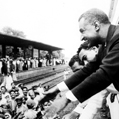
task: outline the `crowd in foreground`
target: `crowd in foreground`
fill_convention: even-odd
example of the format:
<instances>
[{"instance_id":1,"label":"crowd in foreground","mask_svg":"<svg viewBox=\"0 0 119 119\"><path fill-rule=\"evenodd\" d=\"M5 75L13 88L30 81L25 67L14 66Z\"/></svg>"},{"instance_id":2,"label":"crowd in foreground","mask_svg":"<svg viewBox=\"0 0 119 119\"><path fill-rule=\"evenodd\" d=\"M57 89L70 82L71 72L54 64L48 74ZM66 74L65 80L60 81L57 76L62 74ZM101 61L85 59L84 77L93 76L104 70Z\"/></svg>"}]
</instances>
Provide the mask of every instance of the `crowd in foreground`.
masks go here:
<instances>
[{"instance_id":1,"label":"crowd in foreground","mask_svg":"<svg viewBox=\"0 0 119 119\"><path fill-rule=\"evenodd\" d=\"M50 106L55 97L50 96L49 99L47 96L43 95L43 92L49 89L49 87L48 85L44 86L40 83L37 85L32 86L29 90L24 84L16 84L17 79L16 74L16 72L22 71L25 67L26 66L27 68L33 65L35 67L30 67L32 68L36 68L40 65L38 65L38 61L37 59L27 60L28 61L24 60L16 59L18 60L13 60L8 57L7 58L3 58L1 61L0 86L0 119L40 119L45 118L44 116L44 112L46 108ZM47 66L49 66L48 64ZM31 63L28 63L29 62ZM26 62L26 65L25 64Z\"/></svg>"},{"instance_id":2,"label":"crowd in foreground","mask_svg":"<svg viewBox=\"0 0 119 119\"><path fill-rule=\"evenodd\" d=\"M11 86L11 90L10 88L9 92L5 86L1 86L0 89L0 119L43 119L43 118L45 119L44 114L45 109L51 105L55 97L51 97L51 95L49 98L44 96L43 93L45 91L49 89L49 86L42 86L41 82L39 85L32 86L31 89L29 89L25 86L22 84L17 84L16 86L14 82L12 82Z\"/></svg>"}]
</instances>

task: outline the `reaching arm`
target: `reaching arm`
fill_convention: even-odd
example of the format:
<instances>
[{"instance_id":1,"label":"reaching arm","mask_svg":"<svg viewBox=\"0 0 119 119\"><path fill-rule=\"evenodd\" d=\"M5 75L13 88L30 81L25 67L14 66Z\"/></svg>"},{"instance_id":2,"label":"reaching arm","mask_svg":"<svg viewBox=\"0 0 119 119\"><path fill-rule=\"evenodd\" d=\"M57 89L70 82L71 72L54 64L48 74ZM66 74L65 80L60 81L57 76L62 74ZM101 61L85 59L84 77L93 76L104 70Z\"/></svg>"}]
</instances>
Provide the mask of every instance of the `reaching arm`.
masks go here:
<instances>
[{"instance_id":1,"label":"reaching arm","mask_svg":"<svg viewBox=\"0 0 119 119\"><path fill-rule=\"evenodd\" d=\"M85 67L75 73L70 77L66 80L65 79L65 83L70 90L72 89L79 84L86 78L91 74L97 70L99 68L100 60L98 60L98 55L96 59L96 60L89 63L85 66L83 66Z\"/></svg>"},{"instance_id":2,"label":"reaching arm","mask_svg":"<svg viewBox=\"0 0 119 119\"><path fill-rule=\"evenodd\" d=\"M116 43L115 41L112 45L112 47L110 46L111 47L106 56L103 58L102 63L97 71L93 73L89 76L82 82L79 84L74 88L72 90L73 93L80 102L82 102L89 98L95 94L99 92L104 89L112 83L113 83L116 89L119 90L119 79L118 81L119 77L119 38ZM80 79L80 75L76 78Z\"/></svg>"}]
</instances>

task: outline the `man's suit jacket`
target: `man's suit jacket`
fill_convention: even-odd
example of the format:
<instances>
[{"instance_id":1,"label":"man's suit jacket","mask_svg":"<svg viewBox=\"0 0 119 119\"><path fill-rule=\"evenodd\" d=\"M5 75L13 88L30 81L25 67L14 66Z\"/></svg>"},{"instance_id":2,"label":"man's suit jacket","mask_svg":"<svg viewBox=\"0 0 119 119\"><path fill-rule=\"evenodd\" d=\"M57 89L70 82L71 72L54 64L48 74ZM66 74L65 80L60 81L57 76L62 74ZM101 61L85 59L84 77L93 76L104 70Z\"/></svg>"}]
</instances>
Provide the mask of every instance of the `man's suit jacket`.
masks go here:
<instances>
[{"instance_id":1,"label":"man's suit jacket","mask_svg":"<svg viewBox=\"0 0 119 119\"><path fill-rule=\"evenodd\" d=\"M77 72L73 75L67 80L65 82L68 87L73 93L77 99L81 102L82 102L104 89L112 83L113 83L116 89L119 90L119 26L110 25L107 36L105 44L107 46L104 46L102 45L99 50L99 52L96 59L98 60L94 61L93 61L89 63L81 70Z\"/></svg>"}]
</instances>

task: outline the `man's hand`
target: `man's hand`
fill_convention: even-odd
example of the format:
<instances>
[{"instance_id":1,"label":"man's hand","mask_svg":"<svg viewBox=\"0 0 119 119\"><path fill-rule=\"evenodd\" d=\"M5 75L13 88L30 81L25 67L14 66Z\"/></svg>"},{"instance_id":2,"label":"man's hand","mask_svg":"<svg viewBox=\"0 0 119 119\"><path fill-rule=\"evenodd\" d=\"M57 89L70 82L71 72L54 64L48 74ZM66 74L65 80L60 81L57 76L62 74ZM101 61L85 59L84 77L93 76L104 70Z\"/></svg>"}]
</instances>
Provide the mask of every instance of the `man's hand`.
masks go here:
<instances>
[{"instance_id":1,"label":"man's hand","mask_svg":"<svg viewBox=\"0 0 119 119\"><path fill-rule=\"evenodd\" d=\"M54 101L51 106L46 109L44 114L45 114L46 119L47 118L52 117L57 113L61 111L61 110L65 108L70 101L65 97L67 96L64 96Z\"/></svg>"},{"instance_id":2,"label":"man's hand","mask_svg":"<svg viewBox=\"0 0 119 119\"><path fill-rule=\"evenodd\" d=\"M57 86L56 86L52 88L47 91L43 92L44 95L52 94L58 92L59 90Z\"/></svg>"},{"instance_id":3,"label":"man's hand","mask_svg":"<svg viewBox=\"0 0 119 119\"><path fill-rule=\"evenodd\" d=\"M47 91L46 91L42 93L44 97L44 102L46 100L47 101L55 98L57 95L59 91L57 86L56 86L52 88Z\"/></svg>"},{"instance_id":4,"label":"man's hand","mask_svg":"<svg viewBox=\"0 0 119 119\"><path fill-rule=\"evenodd\" d=\"M62 119L79 119L77 118L81 115L76 112L72 111L72 112L65 115L64 115Z\"/></svg>"}]
</instances>

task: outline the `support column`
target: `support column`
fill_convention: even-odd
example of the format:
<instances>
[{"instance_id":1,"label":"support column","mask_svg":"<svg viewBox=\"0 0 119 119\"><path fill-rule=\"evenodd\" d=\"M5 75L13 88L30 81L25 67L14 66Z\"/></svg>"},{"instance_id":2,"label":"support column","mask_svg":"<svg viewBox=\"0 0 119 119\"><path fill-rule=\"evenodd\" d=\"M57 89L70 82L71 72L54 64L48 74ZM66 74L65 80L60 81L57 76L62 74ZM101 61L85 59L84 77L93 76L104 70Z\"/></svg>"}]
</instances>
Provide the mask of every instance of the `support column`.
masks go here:
<instances>
[{"instance_id":1,"label":"support column","mask_svg":"<svg viewBox=\"0 0 119 119\"><path fill-rule=\"evenodd\" d=\"M49 65L52 65L52 57L51 59L52 55L52 51L48 51L49 55Z\"/></svg>"},{"instance_id":2,"label":"support column","mask_svg":"<svg viewBox=\"0 0 119 119\"><path fill-rule=\"evenodd\" d=\"M2 57L5 58L6 54L6 45L3 44L2 47Z\"/></svg>"},{"instance_id":3,"label":"support column","mask_svg":"<svg viewBox=\"0 0 119 119\"><path fill-rule=\"evenodd\" d=\"M23 48L24 60L26 57L26 48Z\"/></svg>"},{"instance_id":4,"label":"support column","mask_svg":"<svg viewBox=\"0 0 119 119\"><path fill-rule=\"evenodd\" d=\"M38 58L40 58L40 50L38 48Z\"/></svg>"},{"instance_id":5,"label":"support column","mask_svg":"<svg viewBox=\"0 0 119 119\"><path fill-rule=\"evenodd\" d=\"M33 59L33 47L31 50L31 56Z\"/></svg>"},{"instance_id":6,"label":"support column","mask_svg":"<svg viewBox=\"0 0 119 119\"><path fill-rule=\"evenodd\" d=\"M18 47L14 46L14 51L13 49L14 53L14 58L17 59L17 48Z\"/></svg>"}]
</instances>

